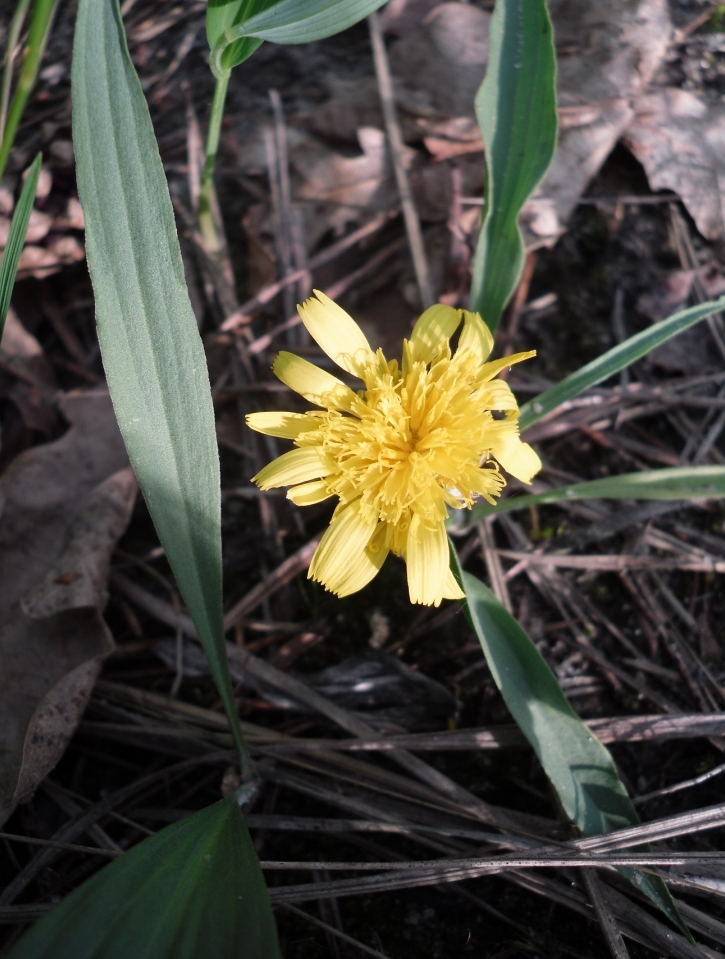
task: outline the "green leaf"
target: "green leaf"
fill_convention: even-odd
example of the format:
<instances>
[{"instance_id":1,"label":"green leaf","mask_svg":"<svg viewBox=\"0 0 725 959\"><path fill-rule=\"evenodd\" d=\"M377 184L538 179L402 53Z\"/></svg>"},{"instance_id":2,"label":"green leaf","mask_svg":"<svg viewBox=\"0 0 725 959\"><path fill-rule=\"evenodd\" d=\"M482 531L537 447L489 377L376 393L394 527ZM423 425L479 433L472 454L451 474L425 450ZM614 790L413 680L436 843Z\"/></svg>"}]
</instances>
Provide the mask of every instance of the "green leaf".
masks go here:
<instances>
[{"instance_id":1,"label":"green leaf","mask_svg":"<svg viewBox=\"0 0 725 959\"><path fill-rule=\"evenodd\" d=\"M602 355L522 406L519 424L522 431L531 426L545 415L563 403L577 396L585 390L603 381L625 368L677 334L725 308L725 296L718 300L704 303L679 312L633 336Z\"/></svg>"},{"instance_id":2,"label":"green leaf","mask_svg":"<svg viewBox=\"0 0 725 959\"><path fill-rule=\"evenodd\" d=\"M219 461L209 380L203 347L187 291L170 198L146 102L128 52L117 0L81 0L76 23L72 81L74 142L79 193L85 216L87 258L95 295L99 339L111 397L128 453L161 541L206 652L244 762L246 755L230 683L223 628Z\"/></svg>"},{"instance_id":3,"label":"green leaf","mask_svg":"<svg viewBox=\"0 0 725 959\"><path fill-rule=\"evenodd\" d=\"M24 244L27 227L34 203L38 179L43 158L39 153L30 168L17 205L14 212L0 269L0 341L2 337L5 323L10 305L19 260Z\"/></svg>"},{"instance_id":4,"label":"green leaf","mask_svg":"<svg viewBox=\"0 0 725 959\"><path fill-rule=\"evenodd\" d=\"M206 17L206 25L207 39L211 49L226 30L259 12L279 0L209 0ZM229 58L239 63L248 58L261 44L261 40L246 38L234 45L234 51L229 53Z\"/></svg>"},{"instance_id":5,"label":"green leaf","mask_svg":"<svg viewBox=\"0 0 725 959\"><path fill-rule=\"evenodd\" d=\"M551 670L529 637L488 588L475 577L462 571L452 548L452 565L466 596L467 615L480 643L495 682L510 712L531 745L554 788L566 814L584 836L598 835L636 824L638 817L608 751L571 708ZM681 931L689 934L663 881L634 869L622 868L621 872L655 903Z\"/></svg>"},{"instance_id":6,"label":"green leaf","mask_svg":"<svg viewBox=\"0 0 725 959\"><path fill-rule=\"evenodd\" d=\"M9 109L5 112L11 79L10 63L6 61L0 93L0 125L0 178L3 176L27 102L35 84L50 33L58 0L35 0L26 43L18 62L22 64ZM16 29L24 18L23 4L19 3L16 14L20 13L20 21L13 19L9 27L10 36L5 38L12 40L13 32L17 41Z\"/></svg>"},{"instance_id":7,"label":"green leaf","mask_svg":"<svg viewBox=\"0 0 725 959\"><path fill-rule=\"evenodd\" d=\"M717 499L725 497L725 466L696 466L667 468L619 475L557 488L538 494L528 494L503 500L492 506L486 503L479 503L468 511L457 511L455 515L463 528L490 515L534 506L554 504L564 501L588 499L625 499L682 500Z\"/></svg>"},{"instance_id":8,"label":"green leaf","mask_svg":"<svg viewBox=\"0 0 725 959\"><path fill-rule=\"evenodd\" d=\"M552 28L544 0L497 0L491 22L487 73L475 101L476 112L485 147L486 178L484 215L474 263L470 309L479 312L492 331L496 329L502 312L518 284L524 261L524 244L517 221L521 209L548 169L555 150L557 126L556 101L556 65Z\"/></svg>"},{"instance_id":9,"label":"green leaf","mask_svg":"<svg viewBox=\"0 0 725 959\"><path fill-rule=\"evenodd\" d=\"M231 797L168 827L129 850L69 895L60 905L30 929L9 954L8 959L152 959L275 959L280 956L272 910L256 853L236 801Z\"/></svg>"},{"instance_id":10,"label":"green leaf","mask_svg":"<svg viewBox=\"0 0 725 959\"><path fill-rule=\"evenodd\" d=\"M234 45L244 38L254 38L284 44L302 44L325 38L341 32L363 19L383 5L387 0L279 0L272 4L262 1L265 8L253 13L246 8L214 42L210 62L212 70L217 77L223 76L249 54L238 59L238 48ZM249 6L257 8L263 4L251 2Z\"/></svg>"}]
</instances>

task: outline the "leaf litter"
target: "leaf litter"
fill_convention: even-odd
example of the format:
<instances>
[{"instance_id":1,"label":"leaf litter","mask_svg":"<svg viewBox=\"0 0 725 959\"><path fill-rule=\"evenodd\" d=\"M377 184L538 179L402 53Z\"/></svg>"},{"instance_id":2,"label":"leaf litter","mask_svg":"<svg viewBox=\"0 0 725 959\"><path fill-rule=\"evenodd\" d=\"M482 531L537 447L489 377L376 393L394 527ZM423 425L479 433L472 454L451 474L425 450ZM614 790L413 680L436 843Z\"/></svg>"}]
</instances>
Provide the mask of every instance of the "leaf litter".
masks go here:
<instances>
[{"instance_id":1,"label":"leaf litter","mask_svg":"<svg viewBox=\"0 0 725 959\"><path fill-rule=\"evenodd\" d=\"M229 272L250 303L230 325L229 299L192 234L183 237L210 344L213 388L227 440L223 455L227 622L238 700L263 785L248 814L275 899L320 900L325 929L309 930L315 908L278 915L289 956L336 955L342 935L392 957L421 946L438 958L521 944L543 955L605 955L584 885L572 873L517 870L443 886L444 868L418 874L432 887L371 896L381 877L355 877L361 896L329 900L331 877L286 877L280 864L465 857L482 848L491 859L513 850L543 857L552 838L580 856L548 801L545 783L512 735L476 646L454 610L424 611L411 621L396 568L389 570L378 595L333 604L301 577L324 516L318 510L306 530L280 497L259 495L247 482L263 452L240 426L245 411L268 407L274 392L266 370L278 346L305 347L289 318L305 270L326 290L341 283L346 306L363 316L371 339L405 335L418 307L398 218L392 217L324 261L316 259L355 230L391 213L397 202L365 30L303 51L265 47L237 72L217 178L233 257ZM544 651L577 709L613 744L617 760L643 802L646 822L621 843L655 841L679 896L692 895L680 908L711 955L723 948L717 864L686 871L675 862L677 852L711 853L724 820L718 789L724 704L720 660L722 599L711 570L725 561L717 506L648 512L641 504L614 510L602 503L567 503L563 513L550 508L476 529L463 548ZM6 828L63 843L124 844L215 799L235 776L231 740L143 510L137 512L115 561L107 626L102 618L108 560L131 507L133 493L121 448L90 478L76 459L77 486L53 509L53 494L39 484L31 525L16 522L31 564L6 602L18 610L14 628L39 651L34 671L46 681L25 706L46 724L48 745L15 781L11 800L28 793ZM717 219L720 202L710 175L682 202L695 222L673 216L677 201L649 193L661 188L646 163L639 169L616 143L632 144L650 98L671 98L680 64L689 84L699 36L686 34L701 5L625 0L612 5L552 3L560 58L562 143L552 172L527 212L530 246L542 247L520 299L517 339L539 347L540 371L513 387L532 394L651 319L720 287L723 268L696 215L697 203ZM464 301L466 266L480 211L481 144L466 92L483 73L489 5L393 1L384 14L406 148L403 156L413 183L438 291L455 306ZM656 357L536 427L548 468L540 482L553 486L663 462L721 462L723 369L709 332L701 328L696 351L675 340L671 358ZM55 390L75 390L103 372L87 341L87 287L73 266L64 267L67 290L35 277L15 305L36 338L2 351L3 415L20 417L23 441L47 452L81 426L60 401L71 428L59 441ZM169 51L203 15L203 5L157 9L137 0L126 17L133 55L156 108L157 129L183 232L190 173L183 120L190 96L203 118L211 89L201 43L174 70ZM10 839L0 919L25 922L73 884L82 854L50 846L35 856ZM445 747L444 715L426 725L391 679L395 670L360 671L373 630L372 606L387 619L380 664L392 656L461 702L455 735L502 737L498 750ZM50 190L39 203L42 251L63 230L80 243L62 110L48 128ZM692 949L602 873L605 899L634 956ZM719 110L711 91L697 84L685 91L701 103L694 148L716 136ZM43 281L45 295L62 302L77 343L27 305ZM280 91L286 136L269 151L270 88ZM67 62L70 17L60 17L48 61ZM655 142L660 171L690 126ZM26 455L21 443L8 447L5 484ZM48 90L59 110L67 95L62 70ZM80 717L80 725L53 777L31 794L59 757ZM291 209L272 195L289 171ZM395 712L351 706L382 701L393 690ZM437 51L441 74L419 70L430 50ZM45 550L30 545L46 525L53 543ZM45 646L64 653L46 673ZM468 23L462 50L457 27ZM245 216L251 241L238 229Z\"/></svg>"},{"instance_id":2,"label":"leaf litter","mask_svg":"<svg viewBox=\"0 0 725 959\"><path fill-rule=\"evenodd\" d=\"M71 425L64 436L54 442L36 446L17 457L0 479L0 567L3 571L0 589L0 700L2 747L0 751L0 820L6 820L18 802L27 800L61 757L78 724L104 660L114 648L113 638L102 617L107 597L107 579L111 555L130 518L136 489L106 391L75 391L59 398L58 406Z\"/></svg>"}]
</instances>

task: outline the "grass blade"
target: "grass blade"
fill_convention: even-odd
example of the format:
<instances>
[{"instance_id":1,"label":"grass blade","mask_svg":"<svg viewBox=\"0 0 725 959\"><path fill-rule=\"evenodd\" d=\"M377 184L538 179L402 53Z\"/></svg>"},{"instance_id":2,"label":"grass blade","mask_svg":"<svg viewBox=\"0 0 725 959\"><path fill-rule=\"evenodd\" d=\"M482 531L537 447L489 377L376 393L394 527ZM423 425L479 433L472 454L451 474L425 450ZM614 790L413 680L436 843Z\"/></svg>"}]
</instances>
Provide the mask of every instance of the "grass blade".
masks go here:
<instances>
[{"instance_id":1,"label":"grass blade","mask_svg":"<svg viewBox=\"0 0 725 959\"><path fill-rule=\"evenodd\" d=\"M15 11L9 23L5 40L5 50L2 79L0 83L0 142L2 138L6 123L12 79L13 67L16 55L16 49L25 20L30 0L18 0Z\"/></svg>"},{"instance_id":2,"label":"grass blade","mask_svg":"<svg viewBox=\"0 0 725 959\"><path fill-rule=\"evenodd\" d=\"M491 22L487 73L475 100L476 112L485 147L486 178L484 215L474 263L470 309L479 312L492 331L496 330L502 312L518 283L524 262L524 244L517 221L521 209L548 169L555 151L557 126L555 78L556 66L552 27L544 0L497 0Z\"/></svg>"},{"instance_id":3,"label":"grass blade","mask_svg":"<svg viewBox=\"0 0 725 959\"><path fill-rule=\"evenodd\" d=\"M284 44L297 44L306 43L332 36L355 24L383 5L387 0L279 0L273 4L264 3L264 9L252 14L252 5L256 10L262 5L258 2L245 8L243 21L239 19L219 36L212 49L210 64L215 76L220 77L240 62L238 43L244 38L254 38Z\"/></svg>"},{"instance_id":4,"label":"grass blade","mask_svg":"<svg viewBox=\"0 0 725 959\"><path fill-rule=\"evenodd\" d=\"M676 467L630 473L561 487L538 494L529 494L502 500L493 506L481 502L468 511L456 511L456 517L462 520L466 527L492 514L536 506L554 504L564 501L591 499L701 500L725 498L725 466L696 466L692 467Z\"/></svg>"},{"instance_id":5,"label":"grass blade","mask_svg":"<svg viewBox=\"0 0 725 959\"><path fill-rule=\"evenodd\" d=\"M23 53L23 60L15 91L0 136L0 178L3 175L27 101L35 84L51 28L58 0L35 0L26 47ZM9 59L6 59L6 70L10 69Z\"/></svg>"},{"instance_id":6,"label":"grass blade","mask_svg":"<svg viewBox=\"0 0 725 959\"><path fill-rule=\"evenodd\" d=\"M241 955L248 959L278 959L279 953L274 919L256 854L236 801L231 797L166 828L134 847L69 895L64 902L36 924L9 953L8 959L135 959L232 959Z\"/></svg>"},{"instance_id":7,"label":"grass blade","mask_svg":"<svg viewBox=\"0 0 725 959\"><path fill-rule=\"evenodd\" d=\"M14 212L0 269L0 341L1 341L13 291L19 260L24 244L28 223L33 206L43 157L39 153L30 168L17 205Z\"/></svg>"},{"instance_id":8,"label":"grass blade","mask_svg":"<svg viewBox=\"0 0 725 959\"><path fill-rule=\"evenodd\" d=\"M725 308L725 296L718 300L704 303L677 313L670 317L627 339L522 406L519 424L522 432L561 404L577 396L585 390L605 380L635 362L672 337Z\"/></svg>"},{"instance_id":9,"label":"grass blade","mask_svg":"<svg viewBox=\"0 0 725 959\"><path fill-rule=\"evenodd\" d=\"M245 766L248 762L232 694L223 632L219 461L209 380L203 347L188 294L168 189L146 102L128 52L117 0L81 0L77 17L73 65L73 127L79 193L85 215L88 264L94 288L99 339L114 408L130 458L161 541L210 662Z\"/></svg>"},{"instance_id":10,"label":"grass blade","mask_svg":"<svg viewBox=\"0 0 725 959\"><path fill-rule=\"evenodd\" d=\"M489 589L474 576L461 571L457 558L452 549L452 562L466 596L467 616L478 638L496 684L510 712L531 745L554 788L566 814L584 836L597 835L636 824L639 820L609 752L572 710L553 673L529 637ZM622 868L621 872L639 889L648 896L683 933L689 934L663 881L634 869Z\"/></svg>"}]
</instances>

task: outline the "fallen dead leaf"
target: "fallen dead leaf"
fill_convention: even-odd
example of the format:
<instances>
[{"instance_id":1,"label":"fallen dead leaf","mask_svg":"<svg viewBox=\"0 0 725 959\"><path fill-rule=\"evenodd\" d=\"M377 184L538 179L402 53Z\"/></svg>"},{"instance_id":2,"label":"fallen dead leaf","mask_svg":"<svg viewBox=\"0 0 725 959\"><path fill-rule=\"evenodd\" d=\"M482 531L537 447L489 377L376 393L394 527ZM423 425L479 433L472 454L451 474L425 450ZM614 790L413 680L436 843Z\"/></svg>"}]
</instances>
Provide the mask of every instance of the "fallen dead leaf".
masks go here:
<instances>
[{"instance_id":1,"label":"fallen dead leaf","mask_svg":"<svg viewBox=\"0 0 725 959\"><path fill-rule=\"evenodd\" d=\"M0 359L5 367L15 371L18 377L32 382L39 387L55 392L56 386L55 376L51 365L48 361L38 340L26 330L11 307L8 312L0 346Z\"/></svg>"},{"instance_id":2,"label":"fallen dead leaf","mask_svg":"<svg viewBox=\"0 0 725 959\"><path fill-rule=\"evenodd\" d=\"M640 296L637 302L637 310L654 322L660 321L685 308L697 277L707 298L715 299L725 293L725 278L715 261L697 270L675 270L665 273L659 278L651 291ZM680 343L677 338L674 343Z\"/></svg>"},{"instance_id":3,"label":"fallen dead leaf","mask_svg":"<svg viewBox=\"0 0 725 959\"><path fill-rule=\"evenodd\" d=\"M4 178L0 183L0 214L6 216L10 216L14 210L15 200L14 192L15 190L15 182L13 178Z\"/></svg>"},{"instance_id":4,"label":"fallen dead leaf","mask_svg":"<svg viewBox=\"0 0 725 959\"><path fill-rule=\"evenodd\" d=\"M402 37L389 45L389 57L404 138L407 143L419 143L427 132L469 144L472 139L482 149L480 133L474 117L474 98L484 75L487 61L490 14L475 7L459 3L417 3L406 7L410 12L403 29L394 30ZM333 139L355 142L360 128L372 127L382 129L383 123L378 86L374 77L348 79L330 74L323 78L330 96L305 121L310 128Z\"/></svg>"},{"instance_id":5,"label":"fallen dead leaf","mask_svg":"<svg viewBox=\"0 0 725 959\"><path fill-rule=\"evenodd\" d=\"M303 117L304 124L317 133L337 141L352 143L358 143L358 130L362 128L373 128L382 129L384 124L377 82L373 76L352 79L337 76L331 73L322 78L329 97L308 116ZM409 141L410 129L406 124L404 137Z\"/></svg>"},{"instance_id":6,"label":"fallen dead leaf","mask_svg":"<svg viewBox=\"0 0 725 959\"><path fill-rule=\"evenodd\" d=\"M662 275L658 280L652 290L640 297L637 302L637 310L654 322L660 321L686 307L697 279L702 290L708 299L714 299L725 293L725 278L716 264L712 263L698 270L675 270ZM650 352L648 362L670 373L680 373L684 375L699 375L720 370L722 364L718 352L714 350L712 338L706 324L698 324Z\"/></svg>"},{"instance_id":7,"label":"fallen dead leaf","mask_svg":"<svg viewBox=\"0 0 725 959\"><path fill-rule=\"evenodd\" d=\"M309 138L298 146L292 157L292 165L298 179L296 195L299 200L323 201L343 206L381 210L388 209L396 201L385 134L379 129L365 127L358 130L358 141L363 154L352 157L331 150L313 138ZM409 165L414 155L413 151L406 150L404 159Z\"/></svg>"},{"instance_id":8,"label":"fallen dead leaf","mask_svg":"<svg viewBox=\"0 0 725 959\"><path fill-rule=\"evenodd\" d=\"M26 242L31 244L40 242L48 233L53 225L53 217L36 209L33 209L30 215L26 232Z\"/></svg>"},{"instance_id":9,"label":"fallen dead leaf","mask_svg":"<svg viewBox=\"0 0 725 959\"><path fill-rule=\"evenodd\" d=\"M37 339L26 330L11 307L8 313L0 347L0 395L14 404L26 428L49 437L57 430L58 416L55 405L56 385L54 373Z\"/></svg>"},{"instance_id":10,"label":"fallen dead leaf","mask_svg":"<svg viewBox=\"0 0 725 959\"><path fill-rule=\"evenodd\" d=\"M722 242L725 238L725 107L722 103L708 104L694 93L675 88L664 88L640 97L636 104L636 114L624 133L623 141L642 165L653 190L670 189L677 193L693 218L701 234L709 240Z\"/></svg>"},{"instance_id":11,"label":"fallen dead leaf","mask_svg":"<svg viewBox=\"0 0 725 959\"><path fill-rule=\"evenodd\" d=\"M136 492L136 483L132 470L128 467L115 473L92 490L82 510L72 521L67 533L67 541L63 551L34 586L23 595L21 604L25 613L35 619L48 617L63 610L87 606L104 609L107 597L106 592L111 554L128 523Z\"/></svg>"},{"instance_id":12,"label":"fallen dead leaf","mask_svg":"<svg viewBox=\"0 0 725 959\"><path fill-rule=\"evenodd\" d=\"M394 78L396 99L400 107L414 116L445 119L474 115L474 98L484 77L488 56L488 42L490 14L471 5L458 3L442 3L434 8L425 18L420 29L393 43L389 55Z\"/></svg>"},{"instance_id":13,"label":"fallen dead leaf","mask_svg":"<svg viewBox=\"0 0 725 959\"><path fill-rule=\"evenodd\" d=\"M387 34L402 37L406 36L420 28L428 15L439 5L439 0L389 0L382 10L382 29Z\"/></svg>"},{"instance_id":14,"label":"fallen dead leaf","mask_svg":"<svg viewBox=\"0 0 725 959\"><path fill-rule=\"evenodd\" d=\"M634 117L635 102L642 94L665 54L672 29L666 0L612 0L608 4L581 3L576 0L550 0L558 57L558 98L560 129L557 150L548 174L524 210L522 221L530 242L552 241L559 234L590 180L597 172Z\"/></svg>"},{"instance_id":15,"label":"fallen dead leaf","mask_svg":"<svg viewBox=\"0 0 725 959\"><path fill-rule=\"evenodd\" d=\"M18 456L0 479L0 740L0 824L8 817L16 803L28 796L59 759L80 718L104 658L113 650L113 640L102 618L110 556L129 519L137 489L106 390L67 393L58 403L71 427L58 441L33 448Z\"/></svg>"},{"instance_id":16,"label":"fallen dead leaf","mask_svg":"<svg viewBox=\"0 0 725 959\"><path fill-rule=\"evenodd\" d=\"M66 611L42 620L32 620L16 605L1 609L5 622L0 643L0 663L2 667L0 682L0 824L5 822L17 804L29 796L60 759L82 715L103 661L113 651L113 641L99 611L88 607Z\"/></svg>"}]
</instances>

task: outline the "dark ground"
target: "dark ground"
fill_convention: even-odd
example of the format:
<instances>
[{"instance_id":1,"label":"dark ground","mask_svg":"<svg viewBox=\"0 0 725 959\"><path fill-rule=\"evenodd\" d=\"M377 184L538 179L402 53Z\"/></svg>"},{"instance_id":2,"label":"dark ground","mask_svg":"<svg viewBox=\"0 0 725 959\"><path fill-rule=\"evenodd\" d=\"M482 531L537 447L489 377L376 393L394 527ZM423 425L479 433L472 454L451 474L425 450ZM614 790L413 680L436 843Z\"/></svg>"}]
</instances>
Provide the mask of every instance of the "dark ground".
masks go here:
<instances>
[{"instance_id":1,"label":"dark ground","mask_svg":"<svg viewBox=\"0 0 725 959\"><path fill-rule=\"evenodd\" d=\"M250 239L241 222L269 198L268 179L238 173L236 155L270 115L268 90L278 90L291 127L325 100L328 73L355 79L374 75L366 29L360 25L341 37L302 48L263 47L233 74L217 182L235 285L222 291L198 264L204 260L180 217L183 248L193 274L221 420L224 553L227 609L325 526L327 507L298 511L280 497L257 497L248 479L268 453L240 427L242 412L278 401L267 389L273 346L240 377L235 337L214 337L229 299L245 301L269 275L275 240L262 230ZM725 639L725 597L718 574L680 570L607 572L538 565L508 582L511 607L554 669L579 715L589 718L660 713L663 698L684 714L725 709L721 647ZM537 251L524 306L504 319L502 336L515 329L517 349L537 348L537 364L510 381L523 400L649 323L638 307L666 275L683 268L678 230L687 235L699 263L723 264L677 202L614 203L612 196L651 196L643 170L622 146L610 156L554 249ZM337 699L383 729L425 730L493 726L510 722L470 629L451 605L440 610L410 609L402 564L390 560L371 588L340 602L300 575L274 593L232 637L272 663L305 678L354 656L388 653L444 688L424 690L416 703L413 686L395 685L387 701L376 686L365 702ZM580 874L541 870L528 874L549 884L533 892L519 875L478 879L457 885L306 902L300 908L392 959L411 953L434 958L608 956L599 926L567 907L565 897L583 888ZM153 653L170 630L111 583L106 617L118 647L105 666L100 686L68 751L45 785L3 826L8 832L49 838L69 815L68 798L85 806L147 774L212 749L201 722L173 711L173 699L153 711L154 728L185 721L188 738L133 734L152 709L119 693L118 687L168 696L176 678L174 663ZM723 559L723 511L717 503L650 514L638 504L585 504L513 514L488 528L496 550L623 554L684 558L691 546ZM203 126L212 91L203 32L203 5L136 1L127 12L131 51L147 91L174 199L188 209L187 110L191 102ZM253 836L262 860L428 858L477 845L455 840L433 849L412 838L364 832L324 836L253 825L255 815L361 818L303 790L305 774L334 792L415 818L410 798L371 793L358 782L335 782L334 768L303 770L259 752L264 786L250 810ZM550 485L677 463L692 429L699 432L707 409L669 406L635 409L637 398L622 394L607 415L579 421L567 412L536 438ZM85 263L19 282L14 303L19 318L39 340L64 391L102 380ZM44 208L55 214L76 189L66 146L70 138L68 85L73 3L63 3L45 62L49 68L27 113L12 164L22 170L36 149L49 151L54 186ZM558 817L545 778L529 751L520 749L419 754L487 803L552 821ZM231 759L159 779L158 787L131 798L99 824L121 847L220 797L223 777L235 777ZM705 773L723 762L722 739L616 742L610 747L632 796L641 796ZM402 312L401 329L416 313L406 298L411 269L403 252L341 299L352 314L361 309L383 335L389 313ZM333 724L300 708L283 709L269 688L238 685L241 716L259 726L302 737L338 737ZM152 594L168 598L155 579L170 576L140 499L113 566ZM98 867L98 858L60 852L14 902L18 905L55 903ZM283 908L277 908L282 950L287 959L361 955L359 950ZM685 351L638 364L627 381L673 389L704 371L696 357L715 355L703 325ZM721 778L688 789L648 800L639 810L647 822L721 802ZM61 420L43 435L29 428L5 392L1 405L4 468L24 449L62 434ZM359 267L403 232L398 219L314 277L323 287ZM211 680L187 668L175 702L221 711ZM37 849L5 840L0 843L0 881L7 882L30 862ZM669 83L691 83L700 33L668 63ZM720 829L673 838L663 849L715 851L724 839ZM714 97L723 95L725 44L695 80ZM75 356L42 309L47 300L61 306L81 348ZM280 297L253 315L256 337L288 315ZM724 921L721 892L689 896L676 892L711 918ZM479 541L470 538L469 570L489 578ZM675 22L689 22L704 6L691 2L672 6ZM21 931L1 910L0 943L9 946ZM190 51L176 70L167 72L174 53L195 28ZM692 386L693 396L720 397L721 380ZM269 884L313 881L311 876L273 872ZM627 940L633 958L663 954L659 949ZM719 434L701 462L724 462ZM455 269L443 263L444 290L456 291ZM667 551L655 534L672 535L682 548ZM709 667L711 680L690 668L695 655ZM672 593L686 609L679 620L666 599ZM707 944L722 951L723 936L714 926ZM336 239L331 227L317 243L318 250ZM431 239L446 227L438 222L425 225Z\"/></svg>"}]
</instances>

